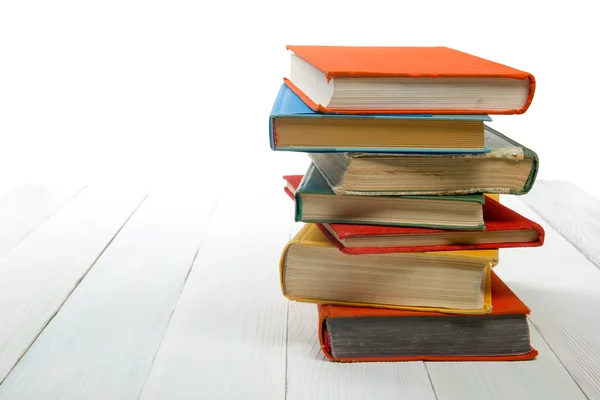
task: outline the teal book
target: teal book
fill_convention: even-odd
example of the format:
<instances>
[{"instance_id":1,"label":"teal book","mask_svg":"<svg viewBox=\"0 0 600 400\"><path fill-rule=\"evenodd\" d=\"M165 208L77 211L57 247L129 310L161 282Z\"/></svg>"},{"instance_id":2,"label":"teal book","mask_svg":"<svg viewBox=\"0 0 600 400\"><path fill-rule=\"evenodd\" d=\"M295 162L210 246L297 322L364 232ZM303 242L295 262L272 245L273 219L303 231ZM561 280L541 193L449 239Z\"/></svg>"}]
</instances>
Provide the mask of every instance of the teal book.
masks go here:
<instances>
[{"instance_id":1,"label":"teal book","mask_svg":"<svg viewBox=\"0 0 600 400\"><path fill-rule=\"evenodd\" d=\"M459 195L455 196L370 196L336 195L317 168L311 163L298 188L288 187L295 200L295 218L296 222L332 223L433 228L437 229L470 230L485 229L483 214L483 207L485 200L484 194Z\"/></svg>"},{"instance_id":2,"label":"teal book","mask_svg":"<svg viewBox=\"0 0 600 400\"><path fill-rule=\"evenodd\" d=\"M324 114L313 111L292 91L284 84L282 84L271 111L269 122L270 149L280 151L319 152L375 152L398 153L453 153L458 154L469 153L478 154L491 152L484 142L484 122L492 120L488 115L442 115L420 114Z\"/></svg>"},{"instance_id":3,"label":"teal book","mask_svg":"<svg viewBox=\"0 0 600 400\"><path fill-rule=\"evenodd\" d=\"M484 154L447 155L367 153L309 153L309 157L322 174L331 190L337 195L379 196L410 195L461 195L473 193L508 194L520 195L529 192L535 181L539 165L538 155L530 149L486 125L485 130L485 143L492 151Z\"/></svg>"}]
</instances>

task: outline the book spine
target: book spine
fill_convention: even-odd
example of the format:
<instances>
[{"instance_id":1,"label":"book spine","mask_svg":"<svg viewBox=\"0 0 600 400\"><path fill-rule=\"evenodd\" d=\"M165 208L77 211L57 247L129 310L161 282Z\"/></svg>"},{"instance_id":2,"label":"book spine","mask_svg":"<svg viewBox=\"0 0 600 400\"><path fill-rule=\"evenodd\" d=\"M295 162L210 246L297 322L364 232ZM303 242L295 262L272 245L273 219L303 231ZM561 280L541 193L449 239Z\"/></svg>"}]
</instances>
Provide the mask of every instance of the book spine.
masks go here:
<instances>
[{"instance_id":1,"label":"book spine","mask_svg":"<svg viewBox=\"0 0 600 400\"><path fill-rule=\"evenodd\" d=\"M528 158L532 160L532 166L529 175L523 188L519 190L511 190L508 194L518 195L522 195L528 193L531 189L535 183L539 167L539 158L536 152L529 148L519 143L498 131L493 129L486 125L486 129L490 131L495 135L499 137L517 148L521 149L523 159L524 158Z\"/></svg>"},{"instance_id":2,"label":"book spine","mask_svg":"<svg viewBox=\"0 0 600 400\"><path fill-rule=\"evenodd\" d=\"M277 139L276 134L274 117L272 115L269 119L269 134L270 146L271 150L279 150L277 147Z\"/></svg>"},{"instance_id":3,"label":"book spine","mask_svg":"<svg viewBox=\"0 0 600 400\"><path fill-rule=\"evenodd\" d=\"M295 222L299 222L303 221L302 218L302 213L303 209L302 205L302 197L300 193L296 192L295 199L294 197L295 207Z\"/></svg>"},{"instance_id":4,"label":"book spine","mask_svg":"<svg viewBox=\"0 0 600 400\"><path fill-rule=\"evenodd\" d=\"M524 147L524 152L527 157L531 157L533 161L530 173L523 189L512 194L519 195L523 195L528 193L532 188L536 181L537 175L539 168L539 159L536 153Z\"/></svg>"}]
</instances>

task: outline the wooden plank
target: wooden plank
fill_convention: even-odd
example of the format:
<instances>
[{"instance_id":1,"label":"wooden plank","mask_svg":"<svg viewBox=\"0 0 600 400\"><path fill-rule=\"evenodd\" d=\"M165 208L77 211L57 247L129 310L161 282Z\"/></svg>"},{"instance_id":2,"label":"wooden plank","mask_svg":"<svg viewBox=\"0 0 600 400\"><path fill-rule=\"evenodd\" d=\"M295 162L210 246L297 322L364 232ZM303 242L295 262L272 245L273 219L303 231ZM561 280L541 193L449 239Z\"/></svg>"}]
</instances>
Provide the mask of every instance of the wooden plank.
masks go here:
<instances>
[{"instance_id":1,"label":"wooden plank","mask_svg":"<svg viewBox=\"0 0 600 400\"><path fill-rule=\"evenodd\" d=\"M55 186L33 185L20 185L7 192L0 200L0 258L9 251L37 227L50 217L82 190L83 186Z\"/></svg>"},{"instance_id":2,"label":"wooden plank","mask_svg":"<svg viewBox=\"0 0 600 400\"><path fill-rule=\"evenodd\" d=\"M218 206L211 224L207 227L210 237L200 250L152 369L141 399L283 399L285 395L285 352L287 301L280 292L278 264L281 251L289 236L288 206L290 201L279 186L261 188L260 196L253 196L251 191L240 200L240 195L235 193L226 194Z\"/></svg>"},{"instance_id":3,"label":"wooden plank","mask_svg":"<svg viewBox=\"0 0 600 400\"><path fill-rule=\"evenodd\" d=\"M540 335L535 329L531 329L532 344L541 353L534 361L519 362L427 362L426 366L438 399L538 399L587 399Z\"/></svg>"},{"instance_id":4,"label":"wooden plank","mask_svg":"<svg viewBox=\"0 0 600 400\"><path fill-rule=\"evenodd\" d=\"M0 398L65 399L138 399L203 237L209 233L205 228L214 208L216 198L205 193L174 192L151 194L99 259L94 267L73 293L59 312L8 377L0 388Z\"/></svg>"},{"instance_id":5,"label":"wooden plank","mask_svg":"<svg viewBox=\"0 0 600 400\"><path fill-rule=\"evenodd\" d=\"M534 211L517 198L506 196L502 202L528 218L542 223L546 231L546 240L543 247L526 249L507 249L502 252L497 272L526 303L532 310L530 319L584 392L590 398L600 398L600 317L600 272L592 262L560 234L547 223ZM571 222L573 227L583 226L594 217L582 215L576 220ZM592 233L583 229L578 232L581 237ZM556 197L565 198L566 194L560 194L557 189ZM565 191L573 189L566 185ZM586 238L582 243L594 238Z\"/></svg>"},{"instance_id":6,"label":"wooden plank","mask_svg":"<svg viewBox=\"0 0 600 400\"><path fill-rule=\"evenodd\" d=\"M522 196L522 200L540 215L547 225L553 228L562 235L599 268L600 268L600 221L600 201L569 181L538 181L531 192L526 196Z\"/></svg>"},{"instance_id":7,"label":"wooden plank","mask_svg":"<svg viewBox=\"0 0 600 400\"><path fill-rule=\"evenodd\" d=\"M287 399L372 399L436 399L423 362L381 363L336 363L328 361L321 352L317 334L318 323L317 306L295 302L289 302L289 317L287 363Z\"/></svg>"},{"instance_id":8,"label":"wooden plank","mask_svg":"<svg viewBox=\"0 0 600 400\"><path fill-rule=\"evenodd\" d=\"M122 192L110 193L87 188L86 189L22 241L0 260L0 382L4 379L46 325L50 321L79 282L113 238L143 198L143 194Z\"/></svg>"}]
</instances>

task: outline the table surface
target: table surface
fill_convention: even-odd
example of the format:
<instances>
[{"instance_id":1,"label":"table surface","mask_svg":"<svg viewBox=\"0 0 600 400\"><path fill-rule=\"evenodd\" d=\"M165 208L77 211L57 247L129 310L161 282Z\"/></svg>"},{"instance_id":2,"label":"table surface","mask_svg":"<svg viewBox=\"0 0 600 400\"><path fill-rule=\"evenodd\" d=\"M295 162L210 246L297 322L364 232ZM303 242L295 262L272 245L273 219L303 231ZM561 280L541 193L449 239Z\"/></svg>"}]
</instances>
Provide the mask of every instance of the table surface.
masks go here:
<instances>
[{"instance_id":1,"label":"table surface","mask_svg":"<svg viewBox=\"0 0 600 400\"><path fill-rule=\"evenodd\" d=\"M278 262L284 245L300 226L292 221L292 202L282 193L283 182L276 181L258 195L241 196L232 192L168 188L145 191L130 188L45 186L28 185L0 190L0 400L100 399L382 399L600 399L600 202L566 181L539 181L527 196L502 196L501 202L545 226L546 242L542 248L502 249L496 271L532 310L530 317L531 341L541 354L532 362L428 362L337 364L325 360L318 345L316 306L287 301L279 291Z\"/></svg>"}]
</instances>

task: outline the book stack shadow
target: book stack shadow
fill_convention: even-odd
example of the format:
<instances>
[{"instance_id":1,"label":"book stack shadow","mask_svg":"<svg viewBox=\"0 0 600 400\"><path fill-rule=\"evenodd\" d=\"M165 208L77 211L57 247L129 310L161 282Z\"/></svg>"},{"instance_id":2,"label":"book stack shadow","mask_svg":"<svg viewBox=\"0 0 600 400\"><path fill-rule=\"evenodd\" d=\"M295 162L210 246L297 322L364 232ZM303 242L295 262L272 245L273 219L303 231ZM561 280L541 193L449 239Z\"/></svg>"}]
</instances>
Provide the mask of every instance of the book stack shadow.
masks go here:
<instances>
[{"instance_id":1,"label":"book stack shadow","mask_svg":"<svg viewBox=\"0 0 600 400\"><path fill-rule=\"evenodd\" d=\"M291 53L291 73L281 86L273 106L269 126L272 150L305 152L311 161L305 174L284 176L284 190L294 203L294 220L305 224L283 250L280 262L281 289L289 300L317 304L319 319L318 333L322 351L330 360L343 362L424 360L429 361L511 361L535 359L537 352L531 345L527 316L531 311L494 272L501 248L538 247L544 243L544 228L500 203L499 195L525 195L535 183L539 160L535 152L490 127L492 114L523 114L532 102L536 82L531 74L446 47L369 47L287 46Z\"/></svg>"}]
</instances>

